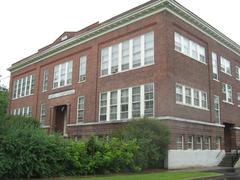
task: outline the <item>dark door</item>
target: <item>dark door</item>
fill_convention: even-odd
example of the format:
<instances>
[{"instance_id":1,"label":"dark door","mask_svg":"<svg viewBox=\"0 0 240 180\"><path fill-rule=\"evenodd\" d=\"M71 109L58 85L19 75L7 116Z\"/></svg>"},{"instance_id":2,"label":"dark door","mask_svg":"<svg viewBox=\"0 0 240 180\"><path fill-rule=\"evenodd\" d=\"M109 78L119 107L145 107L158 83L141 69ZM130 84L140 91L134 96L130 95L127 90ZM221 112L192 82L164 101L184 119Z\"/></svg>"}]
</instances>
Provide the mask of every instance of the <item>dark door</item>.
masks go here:
<instances>
[{"instance_id":1,"label":"dark door","mask_svg":"<svg viewBox=\"0 0 240 180\"><path fill-rule=\"evenodd\" d=\"M231 150L235 149L236 145L236 142L234 136L235 138L235 134L234 134L235 132L233 128L234 126L234 124L230 124L226 123L223 125L225 125L224 132L224 143L225 151L227 152L231 152Z\"/></svg>"},{"instance_id":2,"label":"dark door","mask_svg":"<svg viewBox=\"0 0 240 180\"><path fill-rule=\"evenodd\" d=\"M57 132L63 135L64 133L65 119L66 115L66 111L67 107L66 105L61 105L63 106L59 106L55 107L55 114L56 112L55 119L55 132Z\"/></svg>"}]
</instances>

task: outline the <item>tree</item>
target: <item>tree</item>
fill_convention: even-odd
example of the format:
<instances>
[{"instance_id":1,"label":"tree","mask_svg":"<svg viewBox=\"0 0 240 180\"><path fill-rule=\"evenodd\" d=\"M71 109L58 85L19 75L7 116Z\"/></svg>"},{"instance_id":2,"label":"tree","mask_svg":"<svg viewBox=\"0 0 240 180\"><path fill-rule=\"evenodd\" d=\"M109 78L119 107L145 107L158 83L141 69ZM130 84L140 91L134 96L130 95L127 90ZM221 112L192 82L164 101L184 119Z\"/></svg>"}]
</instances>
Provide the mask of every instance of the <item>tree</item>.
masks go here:
<instances>
[{"instance_id":1,"label":"tree","mask_svg":"<svg viewBox=\"0 0 240 180\"><path fill-rule=\"evenodd\" d=\"M8 105L8 90L4 87L0 86L0 118L4 116L6 114Z\"/></svg>"}]
</instances>

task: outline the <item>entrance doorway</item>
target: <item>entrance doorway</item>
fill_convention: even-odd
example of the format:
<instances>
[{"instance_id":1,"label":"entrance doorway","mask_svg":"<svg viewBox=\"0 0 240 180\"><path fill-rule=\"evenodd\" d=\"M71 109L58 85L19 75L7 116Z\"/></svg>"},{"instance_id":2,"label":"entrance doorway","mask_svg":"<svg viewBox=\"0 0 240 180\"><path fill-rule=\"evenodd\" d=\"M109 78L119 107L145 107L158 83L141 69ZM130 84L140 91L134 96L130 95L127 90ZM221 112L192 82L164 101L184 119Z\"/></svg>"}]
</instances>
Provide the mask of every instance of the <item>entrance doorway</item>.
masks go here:
<instances>
[{"instance_id":1,"label":"entrance doorway","mask_svg":"<svg viewBox=\"0 0 240 180\"><path fill-rule=\"evenodd\" d=\"M225 126L224 131L224 144L225 150L226 152L230 152L236 148L236 145L235 132L233 128L234 126L234 124L224 123Z\"/></svg>"},{"instance_id":2,"label":"entrance doorway","mask_svg":"<svg viewBox=\"0 0 240 180\"><path fill-rule=\"evenodd\" d=\"M66 123L67 119L66 121L67 113L67 105L60 105L62 106L57 106L54 108L55 112L55 119L54 117L55 126L54 131L59 133L63 135L67 134L66 133Z\"/></svg>"}]
</instances>

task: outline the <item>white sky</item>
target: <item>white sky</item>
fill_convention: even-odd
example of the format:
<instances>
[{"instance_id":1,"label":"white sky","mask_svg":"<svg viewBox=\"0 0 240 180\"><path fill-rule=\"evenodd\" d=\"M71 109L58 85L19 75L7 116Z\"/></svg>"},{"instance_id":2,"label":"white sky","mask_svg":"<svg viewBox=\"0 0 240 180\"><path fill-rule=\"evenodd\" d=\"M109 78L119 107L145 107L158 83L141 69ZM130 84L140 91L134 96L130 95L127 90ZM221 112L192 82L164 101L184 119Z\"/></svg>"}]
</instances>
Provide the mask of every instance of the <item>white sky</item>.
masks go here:
<instances>
[{"instance_id":1,"label":"white sky","mask_svg":"<svg viewBox=\"0 0 240 180\"><path fill-rule=\"evenodd\" d=\"M65 31L77 31L97 21L101 22L148 1L146 0L20 0L0 0L0 75L3 75L0 78L0 83L8 86L9 80L9 73L6 69L11 66L11 64L34 53L39 49L51 43ZM220 0L177 0L177 1L207 22L219 30L240 45L240 22L239 24L240 13L239 9L240 5L240 1L236 0L230 0L226 1Z\"/></svg>"}]
</instances>

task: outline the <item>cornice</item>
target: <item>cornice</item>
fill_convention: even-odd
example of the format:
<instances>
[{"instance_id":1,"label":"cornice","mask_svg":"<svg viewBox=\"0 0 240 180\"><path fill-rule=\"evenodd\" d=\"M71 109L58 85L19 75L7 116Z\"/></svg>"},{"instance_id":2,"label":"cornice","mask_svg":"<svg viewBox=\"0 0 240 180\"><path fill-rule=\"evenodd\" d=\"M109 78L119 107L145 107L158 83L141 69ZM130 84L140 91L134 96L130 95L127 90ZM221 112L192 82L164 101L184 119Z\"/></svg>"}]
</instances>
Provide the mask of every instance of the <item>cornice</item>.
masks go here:
<instances>
[{"instance_id":1,"label":"cornice","mask_svg":"<svg viewBox=\"0 0 240 180\"><path fill-rule=\"evenodd\" d=\"M137 8L123 15L108 21L104 22L97 27L93 29L83 33L58 44L44 51L31 56L17 63L12 65L8 70L14 72L33 64L44 60L57 54L84 43L105 34L113 31L120 28L137 21L162 11L166 10L175 15L196 28L211 38L215 40L236 54L240 56L240 46L216 29L184 7L175 1L173 0L157 0L149 3L142 7Z\"/></svg>"}]
</instances>

